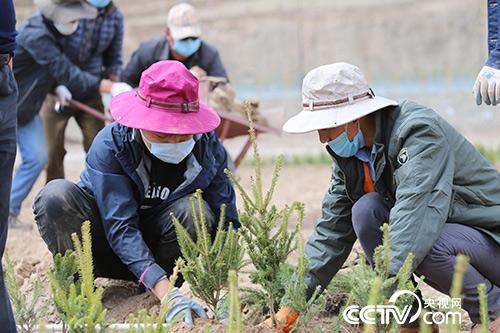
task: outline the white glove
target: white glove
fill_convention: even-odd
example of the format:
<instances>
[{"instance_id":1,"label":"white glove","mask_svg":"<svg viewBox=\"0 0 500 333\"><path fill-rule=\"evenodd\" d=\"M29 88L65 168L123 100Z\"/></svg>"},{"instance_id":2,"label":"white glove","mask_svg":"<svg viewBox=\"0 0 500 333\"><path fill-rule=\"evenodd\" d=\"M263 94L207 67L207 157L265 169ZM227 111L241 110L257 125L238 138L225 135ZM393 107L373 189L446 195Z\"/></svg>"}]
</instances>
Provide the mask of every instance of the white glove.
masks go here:
<instances>
[{"instance_id":1,"label":"white glove","mask_svg":"<svg viewBox=\"0 0 500 333\"><path fill-rule=\"evenodd\" d=\"M115 82L117 83L113 83L111 87L111 93L112 97L113 97L124 92L132 91L133 89L130 85L124 82Z\"/></svg>"},{"instance_id":2,"label":"white glove","mask_svg":"<svg viewBox=\"0 0 500 333\"><path fill-rule=\"evenodd\" d=\"M500 102L500 70L498 70L489 66L484 66L479 73L475 82L473 89L473 93L475 97L477 106L483 102L487 105L495 105Z\"/></svg>"},{"instance_id":3,"label":"white glove","mask_svg":"<svg viewBox=\"0 0 500 333\"><path fill-rule=\"evenodd\" d=\"M72 99L72 95L71 93L66 86L62 85L60 85L56 87L55 92L59 100L61 106L65 106L69 105L69 101Z\"/></svg>"}]
</instances>

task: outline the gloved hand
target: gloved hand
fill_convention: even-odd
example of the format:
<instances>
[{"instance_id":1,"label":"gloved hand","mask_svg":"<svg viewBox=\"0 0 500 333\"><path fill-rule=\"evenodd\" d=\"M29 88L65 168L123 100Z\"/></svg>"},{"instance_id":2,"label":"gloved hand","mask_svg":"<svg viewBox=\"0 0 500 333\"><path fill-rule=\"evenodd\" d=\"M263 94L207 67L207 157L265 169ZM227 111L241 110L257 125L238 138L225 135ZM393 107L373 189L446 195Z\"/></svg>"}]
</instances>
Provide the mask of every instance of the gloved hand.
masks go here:
<instances>
[{"instance_id":1,"label":"gloved hand","mask_svg":"<svg viewBox=\"0 0 500 333\"><path fill-rule=\"evenodd\" d=\"M183 318L183 321L190 325L194 325L192 315L193 313L203 319L208 320L207 314L201 305L196 302L182 294L178 288L173 288L169 296L165 296L161 303L168 301L170 306L169 310L166 315L165 322L169 323L173 321L175 317L182 314Z\"/></svg>"},{"instance_id":2,"label":"gloved hand","mask_svg":"<svg viewBox=\"0 0 500 333\"><path fill-rule=\"evenodd\" d=\"M116 82L112 84L111 88L111 92L110 92L112 96L113 97L124 92L127 92L133 90L133 88L128 84L124 82Z\"/></svg>"},{"instance_id":3,"label":"gloved hand","mask_svg":"<svg viewBox=\"0 0 500 333\"><path fill-rule=\"evenodd\" d=\"M69 101L72 99L72 95L71 93L66 86L62 85L60 85L56 87L55 91L56 95L58 98L61 106L65 106L69 105Z\"/></svg>"},{"instance_id":4,"label":"gloved hand","mask_svg":"<svg viewBox=\"0 0 500 333\"><path fill-rule=\"evenodd\" d=\"M277 326L278 327L274 328L280 332L287 333L291 331L298 317L298 313L292 311L291 307L287 306L279 309L275 316L277 322ZM272 328L273 322L271 317L260 324L259 326L267 328Z\"/></svg>"},{"instance_id":5,"label":"gloved hand","mask_svg":"<svg viewBox=\"0 0 500 333\"><path fill-rule=\"evenodd\" d=\"M473 93L475 97L477 106L483 102L488 105L495 105L500 102L500 70L494 68L489 66L484 66L479 73L476 79L473 89Z\"/></svg>"}]
</instances>

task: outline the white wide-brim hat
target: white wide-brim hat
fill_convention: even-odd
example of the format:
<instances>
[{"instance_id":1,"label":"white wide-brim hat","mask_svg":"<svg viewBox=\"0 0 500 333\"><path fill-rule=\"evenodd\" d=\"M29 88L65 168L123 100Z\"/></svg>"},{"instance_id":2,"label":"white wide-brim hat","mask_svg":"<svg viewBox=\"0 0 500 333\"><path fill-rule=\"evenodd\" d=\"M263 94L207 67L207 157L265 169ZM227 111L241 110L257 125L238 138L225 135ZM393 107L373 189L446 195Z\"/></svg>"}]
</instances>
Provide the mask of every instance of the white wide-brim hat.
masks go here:
<instances>
[{"instance_id":1,"label":"white wide-brim hat","mask_svg":"<svg viewBox=\"0 0 500 333\"><path fill-rule=\"evenodd\" d=\"M302 92L303 110L288 120L283 127L284 131L290 133L305 133L317 130L341 126L388 106L398 106L397 102L374 94L364 76L357 66L346 63L336 63L318 67L310 71L303 80Z\"/></svg>"},{"instance_id":2,"label":"white wide-brim hat","mask_svg":"<svg viewBox=\"0 0 500 333\"><path fill-rule=\"evenodd\" d=\"M44 16L51 21L57 23L67 23L82 19L95 19L98 13L98 10L83 0L35 0L34 2L37 7Z\"/></svg>"}]
</instances>

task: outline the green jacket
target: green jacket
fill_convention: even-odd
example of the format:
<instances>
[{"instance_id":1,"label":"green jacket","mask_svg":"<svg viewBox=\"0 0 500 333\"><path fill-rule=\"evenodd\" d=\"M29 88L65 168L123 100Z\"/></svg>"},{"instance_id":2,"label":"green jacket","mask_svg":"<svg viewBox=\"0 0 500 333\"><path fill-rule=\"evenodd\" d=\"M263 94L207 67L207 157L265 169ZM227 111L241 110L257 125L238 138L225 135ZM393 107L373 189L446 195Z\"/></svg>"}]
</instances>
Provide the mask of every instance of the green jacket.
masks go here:
<instances>
[{"instance_id":1,"label":"green jacket","mask_svg":"<svg viewBox=\"0 0 500 333\"><path fill-rule=\"evenodd\" d=\"M388 223L391 246L391 274L397 274L409 252L415 254L414 269L420 264L437 239L445 223L458 223L471 226L487 233L500 243L500 174L495 167L484 158L473 145L433 110L410 101L402 101L398 106L385 108L374 113L376 126L375 144L377 149L375 164L375 188L391 209ZM307 280L310 294L319 285L326 287L348 257L356 238L351 219L351 207L364 194L363 185L364 174L362 165L357 158L343 158L336 155L327 147L334 160L330 185L322 204L322 215L306 245L306 253L310 261L310 271Z\"/></svg>"}]
</instances>

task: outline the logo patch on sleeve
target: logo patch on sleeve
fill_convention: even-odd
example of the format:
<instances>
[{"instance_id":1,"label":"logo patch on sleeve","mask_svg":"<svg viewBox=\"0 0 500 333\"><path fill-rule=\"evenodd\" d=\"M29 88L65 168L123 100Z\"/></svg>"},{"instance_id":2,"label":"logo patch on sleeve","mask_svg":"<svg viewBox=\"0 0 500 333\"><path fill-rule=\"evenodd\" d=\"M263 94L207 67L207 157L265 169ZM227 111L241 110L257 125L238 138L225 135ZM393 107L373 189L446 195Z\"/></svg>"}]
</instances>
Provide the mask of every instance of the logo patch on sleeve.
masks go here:
<instances>
[{"instance_id":1,"label":"logo patch on sleeve","mask_svg":"<svg viewBox=\"0 0 500 333\"><path fill-rule=\"evenodd\" d=\"M407 148L402 148L399 153L397 159L400 165L402 165L406 163L409 159L408 151Z\"/></svg>"}]
</instances>

